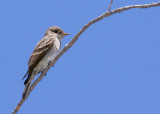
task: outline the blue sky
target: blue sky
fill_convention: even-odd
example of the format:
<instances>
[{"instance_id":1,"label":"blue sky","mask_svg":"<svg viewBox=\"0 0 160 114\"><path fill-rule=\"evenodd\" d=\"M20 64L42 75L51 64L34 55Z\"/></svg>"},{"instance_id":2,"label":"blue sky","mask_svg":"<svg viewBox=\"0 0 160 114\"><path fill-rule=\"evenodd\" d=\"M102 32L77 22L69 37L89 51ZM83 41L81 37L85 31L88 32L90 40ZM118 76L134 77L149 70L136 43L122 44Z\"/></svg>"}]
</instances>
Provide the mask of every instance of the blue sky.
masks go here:
<instances>
[{"instance_id":1,"label":"blue sky","mask_svg":"<svg viewBox=\"0 0 160 114\"><path fill-rule=\"evenodd\" d=\"M72 48L63 55L57 62L54 67L50 69L48 73L33 91L20 109L19 114L104 114L160 114L160 82L160 52L159 54L160 46L160 22L159 24L160 16L160 7L155 8L141 9L134 9L110 16L93 25L79 37L79 39ZM0 88L1 92L0 96L0 114L10 114L13 110L21 98L24 87L22 79L28 68L27 63L30 56L36 44L43 36L47 28L51 26L59 26L66 32L71 33L62 41L62 47L69 42L78 31L89 21L105 12L108 8L110 0L44 0L9 0L4 1L0 1L0 12L1 16L0 21L0 28L1 34L0 43L1 57L0 61L1 65L1 70ZM149 3L159 1L157 0L128 0L118 1L114 0L111 10L128 5Z\"/></svg>"}]
</instances>

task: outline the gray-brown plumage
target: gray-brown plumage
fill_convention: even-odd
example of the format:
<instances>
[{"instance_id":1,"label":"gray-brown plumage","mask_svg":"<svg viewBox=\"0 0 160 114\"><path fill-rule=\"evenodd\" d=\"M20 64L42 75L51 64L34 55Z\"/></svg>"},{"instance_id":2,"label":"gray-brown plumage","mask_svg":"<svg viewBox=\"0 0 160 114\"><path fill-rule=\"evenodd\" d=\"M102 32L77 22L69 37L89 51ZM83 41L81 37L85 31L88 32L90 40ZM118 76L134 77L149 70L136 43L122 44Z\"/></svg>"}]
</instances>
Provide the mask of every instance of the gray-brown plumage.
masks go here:
<instances>
[{"instance_id":1,"label":"gray-brown plumage","mask_svg":"<svg viewBox=\"0 0 160 114\"><path fill-rule=\"evenodd\" d=\"M28 62L28 65L29 67L27 72L23 78L23 80L26 76L27 78L24 83L25 84L25 88L22 97L24 98L26 95L29 88L31 84L31 83L35 77L38 73L43 72L44 69L48 66L49 62L53 60L56 56L60 50L61 41L65 35L68 35L68 33L64 33L64 31L58 27L54 26L49 28L48 28L43 38L39 41L34 50Z\"/></svg>"}]
</instances>

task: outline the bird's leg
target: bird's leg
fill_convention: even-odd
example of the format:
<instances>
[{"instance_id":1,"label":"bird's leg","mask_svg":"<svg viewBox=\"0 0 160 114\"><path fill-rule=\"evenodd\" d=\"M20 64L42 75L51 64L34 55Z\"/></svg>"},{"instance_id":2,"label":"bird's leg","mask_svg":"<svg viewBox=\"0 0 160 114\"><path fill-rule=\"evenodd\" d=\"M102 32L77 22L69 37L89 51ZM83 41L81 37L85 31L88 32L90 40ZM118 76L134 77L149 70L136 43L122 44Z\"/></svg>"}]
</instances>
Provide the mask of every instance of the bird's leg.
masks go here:
<instances>
[{"instance_id":1,"label":"bird's leg","mask_svg":"<svg viewBox=\"0 0 160 114\"><path fill-rule=\"evenodd\" d=\"M53 61L49 61L48 64L48 66L50 66L52 62ZM41 75L43 72L44 71L41 71ZM46 72L45 77L47 74ZM55 65L51 66L54 67L54 66Z\"/></svg>"},{"instance_id":2,"label":"bird's leg","mask_svg":"<svg viewBox=\"0 0 160 114\"><path fill-rule=\"evenodd\" d=\"M50 66L52 62L53 61L49 61L48 64L48 66ZM54 67L54 66L55 65L51 66Z\"/></svg>"},{"instance_id":3,"label":"bird's leg","mask_svg":"<svg viewBox=\"0 0 160 114\"><path fill-rule=\"evenodd\" d=\"M41 75L43 72L44 71L41 71ZM45 77L47 74L46 72Z\"/></svg>"},{"instance_id":4,"label":"bird's leg","mask_svg":"<svg viewBox=\"0 0 160 114\"><path fill-rule=\"evenodd\" d=\"M46 72L45 77L47 74Z\"/></svg>"},{"instance_id":5,"label":"bird's leg","mask_svg":"<svg viewBox=\"0 0 160 114\"><path fill-rule=\"evenodd\" d=\"M49 61L48 64L48 66L50 66L52 61ZM47 74L46 72L45 77ZM51 66L54 67L54 66L55 65ZM43 71L40 72L43 73Z\"/></svg>"}]
</instances>

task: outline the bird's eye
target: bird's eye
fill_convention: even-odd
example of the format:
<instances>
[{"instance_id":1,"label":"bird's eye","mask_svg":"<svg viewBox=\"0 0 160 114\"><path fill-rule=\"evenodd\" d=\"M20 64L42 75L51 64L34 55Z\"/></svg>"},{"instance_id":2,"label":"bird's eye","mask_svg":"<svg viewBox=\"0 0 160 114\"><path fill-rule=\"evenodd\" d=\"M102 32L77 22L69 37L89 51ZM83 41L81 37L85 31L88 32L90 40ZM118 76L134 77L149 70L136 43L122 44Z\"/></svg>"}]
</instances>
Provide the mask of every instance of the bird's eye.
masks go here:
<instances>
[{"instance_id":1,"label":"bird's eye","mask_svg":"<svg viewBox=\"0 0 160 114\"><path fill-rule=\"evenodd\" d=\"M58 30L54 30L55 33L58 33Z\"/></svg>"}]
</instances>

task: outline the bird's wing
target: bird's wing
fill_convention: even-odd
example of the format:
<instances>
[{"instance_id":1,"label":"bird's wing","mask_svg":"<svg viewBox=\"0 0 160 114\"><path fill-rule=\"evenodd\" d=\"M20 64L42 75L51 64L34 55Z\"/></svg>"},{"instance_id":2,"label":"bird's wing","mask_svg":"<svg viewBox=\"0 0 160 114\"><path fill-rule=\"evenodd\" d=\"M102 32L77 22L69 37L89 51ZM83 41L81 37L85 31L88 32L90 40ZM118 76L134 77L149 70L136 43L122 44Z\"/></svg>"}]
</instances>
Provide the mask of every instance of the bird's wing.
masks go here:
<instances>
[{"instance_id":1,"label":"bird's wing","mask_svg":"<svg viewBox=\"0 0 160 114\"><path fill-rule=\"evenodd\" d=\"M53 39L49 38L44 38L40 40L33 51L32 55L31 55L29 60L28 63L29 68L27 72L23 78L24 79L27 74L31 74L34 68L41 60L46 54L53 45L54 41Z\"/></svg>"},{"instance_id":2,"label":"bird's wing","mask_svg":"<svg viewBox=\"0 0 160 114\"><path fill-rule=\"evenodd\" d=\"M38 44L36 46L31 56L30 57L29 61L28 62L29 67L30 66L34 65L34 67L36 63L36 66L38 62L39 64L39 62L44 56L53 45L54 40L52 39L46 38L41 40L40 40Z\"/></svg>"}]
</instances>

